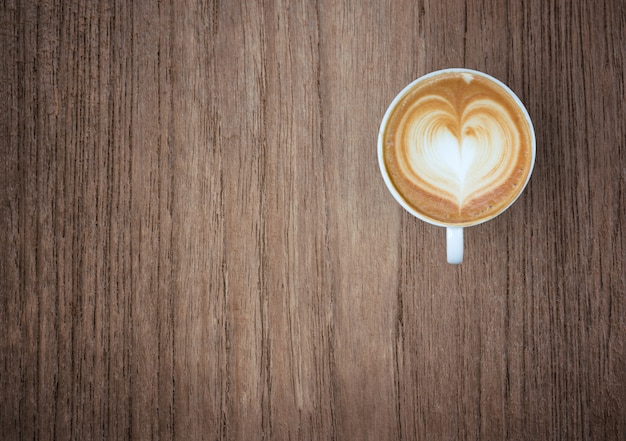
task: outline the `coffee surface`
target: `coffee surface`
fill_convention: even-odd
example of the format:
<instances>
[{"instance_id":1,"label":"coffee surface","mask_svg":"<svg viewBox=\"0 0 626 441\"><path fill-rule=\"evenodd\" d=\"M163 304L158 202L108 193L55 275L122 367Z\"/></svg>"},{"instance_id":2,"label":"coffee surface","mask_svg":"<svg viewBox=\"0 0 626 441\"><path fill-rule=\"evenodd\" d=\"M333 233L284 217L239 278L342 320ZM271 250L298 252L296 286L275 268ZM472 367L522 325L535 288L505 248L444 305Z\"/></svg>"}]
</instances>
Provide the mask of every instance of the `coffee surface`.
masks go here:
<instances>
[{"instance_id":1,"label":"coffee surface","mask_svg":"<svg viewBox=\"0 0 626 441\"><path fill-rule=\"evenodd\" d=\"M464 72L445 72L419 82L396 104L389 117L383 136L383 156L390 180L405 202L423 217L441 223L452 225L469 225L481 222L495 216L508 207L523 189L532 167L532 129L523 111L515 100L501 85L481 75Z\"/></svg>"}]
</instances>

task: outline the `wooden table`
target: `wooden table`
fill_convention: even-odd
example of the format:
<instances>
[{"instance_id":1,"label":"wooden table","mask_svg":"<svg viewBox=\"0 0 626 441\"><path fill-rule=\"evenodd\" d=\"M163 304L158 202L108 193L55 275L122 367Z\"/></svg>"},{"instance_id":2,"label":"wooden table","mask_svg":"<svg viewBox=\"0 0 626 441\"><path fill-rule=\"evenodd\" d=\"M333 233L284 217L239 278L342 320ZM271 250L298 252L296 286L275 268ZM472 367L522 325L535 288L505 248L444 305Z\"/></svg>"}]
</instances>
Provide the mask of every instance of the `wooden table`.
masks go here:
<instances>
[{"instance_id":1,"label":"wooden table","mask_svg":"<svg viewBox=\"0 0 626 441\"><path fill-rule=\"evenodd\" d=\"M626 4L620 0L546 0L288 1L59 1L6 1L1 4L0 197L0 436L3 440L175 439L180 440L293 440L622 439L626 430L626 105ZM537 132L537 162L529 187L513 207L494 221L466 230L466 261L458 267L445 263L444 231L410 217L392 198L379 175L375 141L382 115L395 94L414 78L433 70L457 65L482 70L506 82L526 104Z\"/></svg>"}]
</instances>

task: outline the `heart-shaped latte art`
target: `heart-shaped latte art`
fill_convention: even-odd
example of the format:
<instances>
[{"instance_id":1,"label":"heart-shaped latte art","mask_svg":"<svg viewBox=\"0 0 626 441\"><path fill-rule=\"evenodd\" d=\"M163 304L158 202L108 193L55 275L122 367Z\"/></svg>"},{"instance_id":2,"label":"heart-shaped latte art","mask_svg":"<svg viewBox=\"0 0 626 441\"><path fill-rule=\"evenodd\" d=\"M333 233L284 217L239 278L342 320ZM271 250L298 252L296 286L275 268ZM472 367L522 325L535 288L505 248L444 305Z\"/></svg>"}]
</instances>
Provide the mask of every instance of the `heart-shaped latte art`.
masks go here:
<instances>
[{"instance_id":1,"label":"heart-shaped latte art","mask_svg":"<svg viewBox=\"0 0 626 441\"><path fill-rule=\"evenodd\" d=\"M508 88L491 77L478 73L452 70L425 76L408 86L393 102L384 118L379 140L379 151L383 172L392 187L392 192L398 201L413 214L423 219L446 226L452 225L463 226L475 225L499 214L515 201L528 182L534 161L534 137L529 117L521 102Z\"/></svg>"},{"instance_id":2,"label":"heart-shaped latte art","mask_svg":"<svg viewBox=\"0 0 626 441\"><path fill-rule=\"evenodd\" d=\"M406 147L398 157L400 167L405 175L418 187L456 205L460 212L465 205L497 188L509 178L518 161L520 138L515 123L505 108L495 101L485 98L473 100L462 109L458 109L443 96L427 95L412 103L411 109L406 109L405 120L400 123L397 141Z\"/></svg>"}]
</instances>

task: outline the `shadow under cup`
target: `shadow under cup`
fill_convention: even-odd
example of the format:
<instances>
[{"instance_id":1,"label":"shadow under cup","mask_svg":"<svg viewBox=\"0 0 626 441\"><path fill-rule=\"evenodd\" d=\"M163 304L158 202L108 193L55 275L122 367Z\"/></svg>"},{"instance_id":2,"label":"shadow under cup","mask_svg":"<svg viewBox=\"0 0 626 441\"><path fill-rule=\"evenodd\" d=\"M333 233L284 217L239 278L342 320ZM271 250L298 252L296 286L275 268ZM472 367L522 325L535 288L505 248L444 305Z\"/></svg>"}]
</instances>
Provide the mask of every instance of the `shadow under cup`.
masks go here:
<instances>
[{"instance_id":1,"label":"shadow under cup","mask_svg":"<svg viewBox=\"0 0 626 441\"><path fill-rule=\"evenodd\" d=\"M517 96L502 82L484 73L468 69L454 68L432 72L417 79L404 88L394 99L387 110L381 123L378 140L378 161L384 181L394 198L412 215L424 221L447 229L447 258L449 263L457 264L463 261L463 229L492 219L503 212L514 203L526 187L534 167L536 146L533 126L527 110Z\"/></svg>"}]
</instances>

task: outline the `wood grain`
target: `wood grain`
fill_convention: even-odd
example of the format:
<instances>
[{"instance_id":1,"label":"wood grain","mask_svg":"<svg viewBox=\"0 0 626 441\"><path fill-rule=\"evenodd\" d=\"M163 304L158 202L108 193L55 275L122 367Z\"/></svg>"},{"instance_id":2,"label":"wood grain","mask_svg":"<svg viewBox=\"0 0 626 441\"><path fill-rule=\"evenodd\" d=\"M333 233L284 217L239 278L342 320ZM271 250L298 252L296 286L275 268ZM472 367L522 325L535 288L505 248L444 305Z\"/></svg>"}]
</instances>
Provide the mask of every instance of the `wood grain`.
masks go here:
<instances>
[{"instance_id":1,"label":"wood grain","mask_svg":"<svg viewBox=\"0 0 626 441\"><path fill-rule=\"evenodd\" d=\"M626 242L626 108L626 5L620 0L441 1L250 1L166 0L155 2L7 1L0 3L0 251L0 438L8 440L83 439L227 440L620 439L626 431ZM412 218L393 201L380 177L375 151L379 121L394 95L412 79L435 69L456 66L483 70L509 84L527 106L537 133L537 161L532 179L521 199L499 218L466 231L466 260L460 267L445 264L443 231Z\"/></svg>"}]
</instances>

